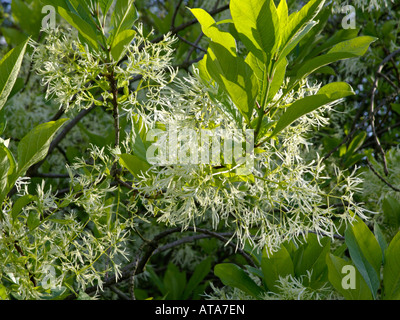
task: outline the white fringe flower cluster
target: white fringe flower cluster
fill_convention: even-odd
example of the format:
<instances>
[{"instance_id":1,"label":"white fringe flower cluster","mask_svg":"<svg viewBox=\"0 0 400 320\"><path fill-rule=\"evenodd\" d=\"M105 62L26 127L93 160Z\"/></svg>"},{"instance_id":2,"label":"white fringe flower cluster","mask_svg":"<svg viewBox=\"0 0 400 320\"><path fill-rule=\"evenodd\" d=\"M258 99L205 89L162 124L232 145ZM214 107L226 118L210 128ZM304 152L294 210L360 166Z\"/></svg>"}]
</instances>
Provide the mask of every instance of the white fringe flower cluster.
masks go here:
<instances>
[{"instance_id":1,"label":"white fringe flower cluster","mask_svg":"<svg viewBox=\"0 0 400 320\"><path fill-rule=\"evenodd\" d=\"M184 229L202 222L209 222L213 228L224 226L233 230L240 246L249 241L260 248L268 247L272 252L284 241L298 239L311 230L319 235L332 237L337 231L336 218L339 222L346 223L353 220L352 213L363 216L363 209L354 202L353 195L361 181L355 173L345 174L336 168L334 177L325 177L324 164L318 159L307 163L302 156L308 144L304 136L314 126L327 124L328 120L322 114L333 106L329 105L303 117L280 134L278 142L269 141L262 144L254 154L254 170L252 175L244 175L236 174L234 168L217 169L211 165L204 164L166 165L161 166L155 165L135 183L141 202L150 214L154 215L162 223L180 226ZM218 127L226 129L245 128L244 124L236 121L230 110L235 108L229 99L219 93L218 88L203 85L195 68L195 75L176 81L176 86L165 88L157 100L157 108L143 120L150 124L160 120L177 128L189 127L198 130L202 128ZM293 92L283 104L292 102L298 98L316 93L320 87L304 82L298 92ZM328 191L323 190L320 186L329 179L332 186ZM197 142L189 143L187 150L201 149ZM163 144L169 140L161 140Z\"/></svg>"}]
</instances>

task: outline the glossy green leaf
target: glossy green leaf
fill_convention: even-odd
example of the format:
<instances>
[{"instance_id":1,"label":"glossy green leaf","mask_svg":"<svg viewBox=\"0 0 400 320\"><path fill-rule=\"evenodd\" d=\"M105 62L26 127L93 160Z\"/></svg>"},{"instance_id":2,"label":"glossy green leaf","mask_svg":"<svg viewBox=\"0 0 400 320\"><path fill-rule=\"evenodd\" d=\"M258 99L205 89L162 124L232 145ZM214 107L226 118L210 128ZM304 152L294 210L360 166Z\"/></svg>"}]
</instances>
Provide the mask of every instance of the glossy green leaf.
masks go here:
<instances>
[{"instance_id":1,"label":"glossy green leaf","mask_svg":"<svg viewBox=\"0 0 400 320\"><path fill-rule=\"evenodd\" d=\"M263 289L258 286L246 273L246 272L234 264L227 263L223 263L215 266L214 271L215 275L220 278L224 285L225 285L237 288L252 296L257 299L263 293Z\"/></svg>"},{"instance_id":2,"label":"glossy green leaf","mask_svg":"<svg viewBox=\"0 0 400 320\"><path fill-rule=\"evenodd\" d=\"M38 213L33 211L30 211L26 222L28 229L31 231L38 227L40 224L41 223L40 218Z\"/></svg>"},{"instance_id":3,"label":"glossy green leaf","mask_svg":"<svg viewBox=\"0 0 400 320\"><path fill-rule=\"evenodd\" d=\"M111 46L111 54L114 60L114 61L118 62L126 51L127 46L132 42L136 34L137 33L133 30L125 30L121 32L115 37Z\"/></svg>"},{"instance_id":4,"label":"glossy green leaf","mask_svg":"<svg viewBox=\"0 0 400 320\"><path fill-rule=\"evenodd\" d=\"M72 26L79 31L79 34L95 49L99 48L98 47L97 33L94 30L89 23L76 14L66 10L62 7L58 7L58 11L61 16Z\"/></svg>"},{"instance_id":5,"label":"glossy green leaf","mask_svg":"<svg viewBox=\"0 0 400 320\"><path fill-rule=\"evenodd\" d=\"M273 137L296 120L302 116L308 113L313 111L322 106L348 96L355 94L350 85L342 82L335 82L327 85L321 88L316 95L308 96L302 99L296 101L292 104L288 106L286 112L280 117L278 122L271 136Z\"/></svg>"},{"instance_id":6,"label":"glossy green leaf","mask_svg":"<svg viewBox=\"0 0 400 320\"><path fill-rule=\"evenodd\" d=\"M288 22L282 29L282 44L284 47L291 46L291 42L296 36L304 27L307 24L312 21L317 14L318 14L326 0L311 0L299 11L294 13L289 16Z\"/></svg>"},{"instance_id":7,"label":"glossy green leaf","mask_svg":"<svg viewBox=\"0 0 400 320\"><path fill-rule=\"evenodd\" d=\"M377 40L377 38L369 36L361 36L356 38L340 42L330 49L327 54L342 53L346 53L355 57L363 56L367 51L370 45Z\"/></svg>"},{"instance_id":8,"label":"glossy green leaf","mask_svg":"<svg viewBox=\"0 0 400 320\"><path fill-rule=\"evenodd\" d=\"M18 157L18 166L17 175L15 179L25 174L29 167L38 162L42 160L46 157L51 142L54 136L64 123L69 120L64 118L56 121L47 122L39 125L33 129L19 142L17 151Z\"/></svg>"},{"instance_id":9,"label":"glossy green leaf","mask_svg":"<svg viewBox=\"0 0 400 320\"><path fill-rule=\"evenodd\" d=\"M288 54L292 52L292 51L300 42L310 31L317 23L318 22L313 21L309 21L303 29L298 32L284 48L279 55L279 59L278 62L279 62L286 58Z\"/></svg>"},{"instance_id":10,"label":"glossy green leaf","mask_svg":"<svg viewBox=\"0 0 400 320\"><path fill-rule=\"evenodd\" d=\"M111 21L112 27L113 25L112 37L113 41L121 32L128 29L131 29L134 23L138 18L138 13L134 5L134 0L117 0L112 16Z\"/></svg>"},{"instance_id":11,"label":"glossy green leaf","mask_svg":"<svg viewBox=\"0 0 400 320\"><path fill-rule=\"evenodd\" d=\"M230 97L240 112L249 124L254 109L256 97L258 93L258 83L256 78L250 67L242 58L237 56L236 51L235 39L227 32L220 31L217 26L214 20L208 13L201 9L192 9L191 11L201 24L204 34L211 39L210 45L206 58L206 66L208 74L213 78Z\"/></svg>"},{"instance_id":12,"label":"glossy green leaf","mask_svg":"<svg viewBox=\"0 0 400 320\"><path fill-rule=\"evenodd\" d=\"M376 41L376 38L371 37L367 36L362 36L349 40L339 43L329 50L327 54L316 57L306 61L297 69L295 78L291 79L291 83L295 83L296 81L304 78L322 67L340 60L357 57L364 55L367 50L372 42Z\"/></svg>"},{"instance_id":13,"label":"glossy green leaf","mask_svg":"<svg viewBox=\"0 0 400 320\"><path fill-rule=\"evenodd\" d=\"M137 178L147 171L150 167L150 165L146 162L142 160L138 157L134 155L128 154L122 154L120 155L120 159L119 161L121 165L127 169Z\"/></svg>"},{"instance_id":14,"label":"glossy green leaf","mask_svg":"<svg viewBox=\"0 0 400 320\"><path fill-rule=\"evenodd\" d=\"M28 41L28 39L18 46L7 53L5 55L0 62L0 111L7 101L8 97L12 90L17 79L18 75L26 48Z\"/></svg>"},{"instance_id":15,"label":"glossy green leaf","mask_svg":"<svg viewBox=\"0 0 400 320\"><path fill-rule=\"evenodd\" d=\"M284 58L276 65L274 73L272 77L272 79L268 95L268 101L271 101L275 96L277 94L279 90L282 86L285 79L286 71L288 63L287 59L285 58Z\"/></svg>"},{"instance_id":16,"label":"glossy green leaf","mask_svg":"<svg viewBox=\"0 0 400 320\"><path fill-rule=\"evenodd\" d=\"M288 22L289 18L289 12L288 14L289 9L286 0L281 0L277 8L277 12L280 26L286 26Z\"/></svg>"},{"instance_id":17,"label":"glossy green leaf","mask_svg":"<svg viewBox=\"0 0 400 320\"><path fill-rule=\"evenodd\" d=\"M290 255L285 246L281 246L279 250L273 253L268 256L266 250L264 250L261 265L264 276L264 280L269 290L274 292L278 292L278 288L276 287L279 277L284 277L288 275L294 275L294 266Z\"/></svg>"},{"instance_id":18,"label":"glossy green leaf","mask_svg":"<svg viewBox=\"0 0 400 320\"><path fill-rule=\"evenodd\" d=\"M14 204L11 211L11 215L14 221L16 220L18 216L21 212L24 207L37 199L37 196L36 196L28 194L17 199Z\"/></svg>"},{"instance_id":19,"label":"glossy green leaf","mask_svg":"<svg viewBox=\"0 0 400 320\"><path fill-rule=\"evenodd\" d=\"M249 0L245 1L237 0L231 0L230 5L230 9L233 21L241 39L244 44L260 61L267 62L267 57L270 57L274 51L278 48L280 42L279 23L278 13L273 0Z\"/></svg>"},{"instance_id":20,"label":"glossy green leaf","mask_svg":"<svg viewBox=\"0 0 400 320\"><path fill-rule=\"evenodd\" d=\"M382 254L381 249L377 240L373 234L362 220L357 217L353 224L348 226L345 232L345 241L348 247L351 258L360 273L363 277L371 291L375 299L376 297L377 291L380 285L380 270L382 262Z\"/></svg>"},{"instance_id":21,"label":"glossy green leaf","mask_svg":"<svg viewBox=\"0 0 400 320\"><path fill-rule=\"evenodd\" d=\"M301 246L296 252L294 260L295 272L296 276L306 275L308 271L312 271L311 282L304 285L317 285L315 286L323 285L326 275L327 277L326 260L326 256L329 252L330 248L330 240L327 238L318 239L317 235L313 234L308 234L307 238L306 243Z\"/></svg>"},{"instance_id":22,"label":"glossy green leaf","mask_svg":"<svg viewBox=\"0 0 400 320\"><path fill-rule=\"evenodd\" d=\"M399 231L392 240L389 245L385 253L385 263L383 271L384 297L385 299L390 300L400 300L400 233Z\"/></svg>"},{"instance_id":23,"label":"glossy green leaf","mask_svg":"<svg viewBox=\"0 0 400 320\"><path fill-rule=\"evenodd\" d=\"M99 5L101 10L103 14L103 15L107 15L108 12L111 7L112 3L113 5L114 0L98 0Z\"/></svg>"},{"instance_id":24,"label":"glossy green leaf","mask_svg":"<svg viewBox=\"0 0 400 320\"><path fill-rule=\"evenodd\" d=\"M333 36L328 39L323 43L312 51L311 53L311 57L314 57L338 44L351 39L357 38L359 31L359 29L342 29L333 34Z\"/></svg>"},{"instance_id":25,"label":"glossy green leaf","mask_svg":"<svg viewBox=\"0 0 400 320\"><path fill-rule=\"evenodd\" d=\"M203 9L190 9L191 12L199 22L201 26L203 32L207 37L211 39L212 42L220 44L222 47L226 48L230 53L236 57L236 43L234 37L229 33L225 31L220 30L212 16ZM231 71L234 73L234 70Z\"/></svg>"},{"instance_id":26,"label":"glossy green leaf","mask_svg":"<svg viewBox=\"0 0 400 320\"><path fill-rule=\"evenodd\" d=\"M367 133L365 132L361 132L360 134L356 135L349 145L349 146L346 153L350 155L357 151L363 144L367 136Z\"/></svg>"},{"instance_id":27,"label":"glossy green leaf","mask_svg":"<svg viewBox=\"0 0 400 320\"><path fill-rule=\"evenodd\" d=\"M326 255L326 261L328 268L328 277L329 281L336 290L347 300L372 300L372 296L370 291L366 283L361 275L352 263L331 254ZM355 289L350 288L346 289L343 286L343 280L346 274L342 272L344 266L353 266L356 274L355 281Z\"/></svg>"}]
</instances>

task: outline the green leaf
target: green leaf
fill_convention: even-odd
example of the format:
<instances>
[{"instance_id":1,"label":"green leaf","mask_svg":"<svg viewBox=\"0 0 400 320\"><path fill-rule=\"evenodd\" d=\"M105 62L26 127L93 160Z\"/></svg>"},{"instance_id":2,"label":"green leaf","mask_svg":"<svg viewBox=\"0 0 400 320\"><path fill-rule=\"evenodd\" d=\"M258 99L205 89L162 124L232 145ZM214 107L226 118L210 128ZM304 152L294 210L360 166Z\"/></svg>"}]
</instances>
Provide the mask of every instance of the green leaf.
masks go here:
<instances>
[{"instance_id":1,"label":"green leaf","mask_svg":"<svg viewBox=\"0 0 400 320\"><path fill-rule=\"evenodd\" d=\"M42 160L46 157L51 142L53 138L56 133L65 122L69 120L65 118L60 120L44 123L39 125L33 129L19 142L17 150L18 158L18 169L16 175L15 180L19 177L25 174L29 167L38 162Z\"/></svg>"},{"instance_id":2,"label":"green leaf","mask_svg":"<svg viewBox=\"0 0 400 320\"><path fill-rule=\"evenodd\" d=\"M385 250L387 249L388 245L384 235L383 234L378 224L375 221L374 226L374 232L375 236L377 239L382 252L383 261L382 262L384 263Z\"/></svg>"},{"instance_id":3,"label":"green leaf","mask_svg":"<svg viewBox=\"0 0 400 320\"><path fill-rule=\"evenodd\" d=\"M203 32L207 37L211 39L212 42L220 44L223 47L230 51L232 55L236 56L236 45L234 37L228 32L222 31L219 29L215 21L212 16L202 9L190 9L191 12L199 22L201 26Z\"/></svg>"},{"instance_id":4,"label":"green leaf","mask_svg":"<svg viewBox=\"0 0 400 320\"><path fill-rule=\"evenodd\" d=\"M7 194L8 190L8 178L14 171L16 166L15 161L10 151L4 144L0 144L0 204L2 204ZM1 210L0 211L0 221L4 220L3 219L3 214Z\"/></svg>"},{"instance_id":5,"label":"green leaf","mask_svg":"<svg viewBox=\"0 0 400 320\"><path fill-rule=\"evenodd\" d=\"M178 267L171 263L168 266L163 280L165 288L168 292L167 299L177 300L181 299L181 297L186 285L186 273L184 272L180 272L178 268Z\"/></svg>"},{"instance_id":6,"label":"green leaf","mask_svg":"<svg viewBox=\"0 0 400 320\"><path fill-rule=\"evenodd\" d=\"M0 300L8 300L9 298L8 296L6 287L4 286L0 283Z\"/></svg>"},{"instance_id":7,"label":"green leaf","mask_svg":"<svg viewBox=\"0 0 400 320\"><path fill-rule=\"evenodd\" d=\"M396 113L400 115L400 104L394 104L396 103L392 104L391 105L392 110L396 112Z\"/></svg>"},{"instance_id":8,"label":"green leaf","mask_svg":"<svg viewBox=\"0 0 400 320\"><path fill-rule=\"evenodd\" d=\"M230 5L230 9L233 21L241 39L244 44L260 61L267 62L267 57L270 57L278 47L280 42L279 23L278 13L273 0L249 0L245 1L237 0L231 0Z\"/></svg>"},{"instance_id":9,"label":"green leaf","mask_svg":"<svg viewBox=\"0 0 400 320\"><path fill-rule=\"evenodd\" d=\"M220 45L215 43L211 43L210 46L215 54L209 52L207 60L207 70L212 77L224 90L230 97L237 108L249 124L250 122L258 92L258 85L257 80L249 67L242 58L231 55L230 52Z\"/></svg>"},{"instance_id":10,"label":"green leaf","mask_svg":"<svg viewBox=\"0 0 400 320\"><path fill-rule=\"evenodd\" d=\"M296 34L293 38L284 48L279 55L279 59L278 60L279 62L287 56L300 42L310 31L317 23L318 22L313 21L309 21L306 25L301 31Z\"/></svg>"},{"instance_id":11,"label":"green leaf","mask_svg":"<svg viewBox=\"0 0 400 320\"><path fill-rule=\"evenodd\" d=\"M99 5L102 12L104 16L107 15L108 12L110 8L114 1L115 0L98 0Z\"/></svg>"},{"instance_id":12,"label":"green leaf","mask_svg":"<svg viewBox=\"0 0 400 320\"><path fill-rule=\"evenodd\" d=\"M79 16L76 14L66 10L62 7L58 7L58 11L61 16L72 26L79 31L79 33L94 49L98 49L97 33L96 32L91 26L91 25Z\"/></svg>"},{"instance_id":13,"label":"green leaf","mask_svg":"<svg viewBox=\"0 0 400 320\"><path fill-rule=\"evenodd\" d=\"M296 101L292 104L287 107L287 111L281 116L271 136L272 137L277 135L281 131L302 116L308 113L313 111L322 106L348 96L354 94L354 92L351 87L351 86L343 82L336 82L327 85L321 88L316 95L306 97L302 99Z\"/></svg>"},{"instance_id":14,"label":"green leaf","mask_svg":"<svg viewBox=\"0 0 400 320\"><path fill-rule=\"evenodd\" d=\"M34 37L35 39L39 34L41 26L41 12L42 6L40 1L30 1L12 0L11 3L11 11L14 19L18 26L20 30L23 29L24 33ZM29 19L26 18L29 17Z\"/></svg>"},{"instance_id":15,"label":"green leaf","mask_svg":"<svg viewBox=\"0 0 400 320\"><path fill-rule=\"evenodd\" d=\"M156 286L163 296L167 294L167 290L163 282L151 266L149 266L146 268L146 272L147 270L149 274L149 277L151 280Z\"/></svg>"},{"instance_id":16,"label":"green leaf","mask_svg":"<svg viewBox=\"0 0 400 320\"><path fill-rule=\"evenodd\" d=\"M325 283L325 278L327 274L326 263L326 256L329 252L330 248L330 240L327 238L322 238L319 242L317 235L309 233L307 237L306 243L299 248L296 252L294 260L295 269L295 273L297 277L303 275L312 270L311 283L305 283L305 285L309 285L317 287Z\"/></svg>"},{"instance_id":17,"label":"green leaf","mask_svg":"<svg viewBox=\"0 0 400 320\"><path fill-rule=\"evenodd\" d=\"M225 285L237 288L250 295L257 299L258 299L260 295L265 291L261 288L247 275L245 271L238 267L237 265L228 263L223 263L215 266L214 270L214 274L221 279L224 285Z\"/></svg>"},{"instance_id":18,"label":"green leaf","mask_svg":"<svg viewBox=\"0 0 400 320\"><path fill-rule=\"evenodd\" d=\"M342 42L356 38L357 38L359 31L359 29L343 29L338 31L333 35L333 36L328 39L322 44L311 52L311 57L312 57L316 56L334 46Z\"/></svg>"},{"instance_id":19,"label":"green leaf","mask_svg":"<svg viewBox=\"0 0 400 320\"><path fill-rule=\"evenodd\" d=\"M281 0L277 8L277 12L279 19L280 26L286 26L288 22L288 6L286 0Z\"/></svg>"},{"instance_id":20,"label":"green leaf","mask_svg":"<svg viewBox=\"0 0 400 320\"><path fill-rule=\"evenodd\" d=\"M345 297L346 300L372 300L372 296L370 291L366 283L361 275L355 267L356 278L355 279L355 289L350 288L344 289L342 282L346 274L342 273L343 267L348 266L353 266L353 264L343 259L338 257L331 254L326 255L326 261L328 268L328 277L329 281L336 290Z\"/></svg>"},{"instance_id":21,"label":"green leaf","mask_svg":"<svg viewBox=\"0 0 400 320\"><path fill-rule=\"evenodd\" d=\"M367 134L366 132L362 132L355 137L350 144L346 153L346 155L350 155L357 151L363 144L367 136Z\"/></svg>"},{"instance_id":22,"label":"green leaf","mask_svg":"<svg viewBox=\"0 0 400 320\"><path fill-rule=\"evenodd\" d=\"M111 46L111 54L114 60L114 61L118 62L122 57L125 52L127 47L133 40L136 34L137 33L133 30L125 30L121 32L115 37Z\"/></svg>"},{"instance_id":23,"label":"green leaf","mask_svg":"<svg viewBox=\"0 0 400 320\"><path fill-rule=\"evenodd\" d=\"M8 45L12 46L16 46L25 41L27 37L24 33L18 30L8 27L1 27L0 30L2 35L5 39Z\"/></svg>"},{"instance_id":24,"label":"green leaf","mask_svg":"<svg viewBox=\"0 0 400 320\"><path fill-rule=\"evenodd\" d=\"M390 195L387 195L384 199L382 203L382 208L385 219L393 228L399 228L400 226L400 201Z\"/></svg>"},{"instance_id":25,"label":"green leaf","mask_svg":"<svg viewBox=\"0 0 400 320\"><path fill-rule=\"evenodd\" d=\"M269 290L274 292L278 292L278 288L276 286L279 277L284 277L288 275L294 275L294 266L290 255L285 246L281 246L281 248L276 252L275 252L268 257L266 249L263 252L261 266L264 276L264 280Z\"/></svg>"},{"instance_id":26,"label":"green leaf","mask_svg":"<svg viewBox=\"0 0 400 320\"><path fill-rule=\"evenodd\" d=\"M37 196L27 194L17 199L14 204L12 208L11 215L14 222L18 217L24 207L28 204L36 200L37 198Z\"/></svg>"},{"instance_id":27,"label":"green leaf","mask_svg":"<svg viewBox=\"0 0 400 320\"><path fill-rule=\"evenodd\" d=\"M361 56L365 54L368 49L370 44L377 39L372 37L366 36L359 37L342 42L336 45L331 49L329 50L327 54L316 57L306 61L297 69L295 77L291 79L291 83L290 87L297 81L306 77L315 71L322 67L337 61Z\"/></svg>"},{"instance_id":28,"label":"green leaf","mask_svg":"<svg viewBox=\"0 0 400 320\"><path fill-rule=\"evenodd\" d=\"M207 55L205 56L207 72L220 86L230 97L235 105L249 124L254 109L256 97L258 93L258 82L250 67L242 58L237 56L235 40L231 34L219 30L213 18L205 11L201 9L192 9L191 11L201 24L204 34L210 38L211 40Z\"/></svg>"},{"instance_id":29,"label":"green leaf","mask_svg":"<svg viewBox=\"0 0 400 320\"><path fill-rule=\"evenodd\" d=\"M336 76L336 74L335 70L331 67L327 66L324 66L320 68L315 71L317 73L325 74L330 75Z\"/></svg>"},{"instance_id":30,"label":"green leaf","mask_svg":"<svg viewBox=\"0 0 400 320\"><path fill-rule=\"evenodd\" d=\"M345 232L345 241L348 247L351 258L354 263L366 282L372 293L374 298L376 298L377 291L380 285L380 270L382 262L382 253L378 242L373 234L366 225L360 218L356 217L356 219L351 226L350 224Z\"/></svg>"},{"instance_id":31,"label":"green leaf","mask_svg":"<svg viewBox=\"0 0 400 320\"><path fill-rule=\"evenodd\" d=\"M304 6L303 6L301 10L290 15L288 23L282 28L282 45L286 47L291 46L291 42L296 36L304 27L307 24L314 19L314 18L319 12L323 6L326 0L311 0ZM285 49L282 51L286 51Z\"/></svg>"},{"instance_id":32,"label":"green leaf","mask_svg":"<svg viewBox=\"0 0 400 320\"><path fill-rule=\"evenodd\" d=\"M22 62L28 41L28 39L18 46L10 51L4 56L0 62L0 111L6 103L8 97L12 90L16 81Z\"/></svg>"},{"instance_id":33,"label":"green leaf","mask_svg":"<svg viewBox=\"0 0 400 320\"><path fill-rule=\"evenodd\" d=\"M194 291L200 284L209 273L211 270L211 257L209 257L198 264L194 270L194 271L191 277L188 282L183 294L182 299L186 300L191 296Z\"/></svg>"},{"instance_id":34,"label":"green leaf","mask_svg":"<svg viewBox=\"0 0 400 320\"><path fill-rule=\"evenodd\" d=\"M375 42L378 38L367 36L361 36L356 38L340 42L330 49L327 54L341 53L345 53L351 55L353 56L351 57L359 57L364 55L367 51L371 43Z\"/></svg>"},{"instance_id":35,"label":"green leaf","mask_svg":"<svg viewBox=\"0 0 400 320\"><path fill-rule=\"evenodd\" d=\"M287 59L285 58L280 61L276 66L275 71L272 78L271 84L268 95L268 101L271 101L275 96L276 95L283 84L284 80L285 80L285 76L288 63Z\"/></svg>"},{"instance_id":36,"label":"green leaf","mask_svg":"<svg viewBox=\"0 0 400 320\"><path fill-rule=\"evenodd\" d=\"M17 78L14 84L13 88L10 93L8 97L8 101L9 100L21 90L25 85L25 79L18 77L20 78Z\"/></svg>"},{"instance_id":37,"label":"green leaf","mask_svg":"<svg viewBox=\"0 0 400 320\"><path fill-rule=\"evenodd\" d=\"M131 29L134 23L138 18L138 13L134 5L134 0L117 0L111 19L111 23L114 29L112 31L112 39L114 43L115 38L117 38L120 33L127 29Z\"/></svg>"},{"instance_id":38,"label":"green leaf","mask_svg":"<svg viewBox=\"0 0 400 320\"><path fill-rule=\"evenodd\" d=\"M400 233L399 231L392 240L389 245L385 253L385 263L383 271L384 297L387 300L400 300Z\"/></svg>"},{"instance_id":39,"label":"green leaf","mask_svg":"<svg viewBox=\"0 0 400 320\"><path fill-rule=\"evenodd\" d=\"M37 212L31 211L29 214L28 218L27 219L27 223L26 221L29 230L31 231L33 230L40 225L41 221L40 220L39 214Z\"/></svg>"},{"instance_id":40,"label":"green leaf","mask_svg":"<svg viewBox=\"0 0 400 320\"><path fill-rule=\"evenodd\" d=\"M139 158L137 156L129 154L122 154L120 155L120 159L119 161L121 165L127 169L137 178L144 173L150 168L150 165Z\"/></svg>"}]
</instances>

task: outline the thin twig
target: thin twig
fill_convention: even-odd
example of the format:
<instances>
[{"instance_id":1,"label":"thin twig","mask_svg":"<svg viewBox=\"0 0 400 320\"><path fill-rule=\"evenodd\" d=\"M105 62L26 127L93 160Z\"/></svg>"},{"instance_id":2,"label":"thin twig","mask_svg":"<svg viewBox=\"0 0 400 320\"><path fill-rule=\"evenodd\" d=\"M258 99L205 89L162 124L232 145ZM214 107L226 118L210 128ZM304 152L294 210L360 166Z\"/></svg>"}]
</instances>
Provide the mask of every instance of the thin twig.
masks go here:
<instances>
[{"instance_id":1,"label":"thin twig","mask_svg":"<svg viewBox=\"0 0 400 320\"><path fill-rule=\"evenodd\" d=\"M337 151L338 151L341 146L347 143L360 128L372 118L370 113L370 115L362 121L359 125L354 127L352 131L344 137L342 141L334 148L327 153L322 159L322 161L326 161L329 158ZM375 115L384 105L393 100L397 98L400 93L400 89L398 92L396 92L389 97L383 100L380 105L376 108L374 110L373 115Z\"/></svg>"},{"instance_id":2,"label":"thin twig","mask_svg":"<svg viewBox=\"0 0 400 320\"><path fill-rule=\"evenodd\" d=\"M130 300L128 296L123 292L116 287L115 285L112 285L111 284L110 289L118 295L121 299L126 300Z\"/></svg>"},{"instance_id":3,"label":"thin twig","mask_svg":"<svg viewBox=\"0 0 400 320\"><path fill-rule=\"evenodd\" d=\"M371 163L368 158L366 160L369 167L374 174L383 182L389 187L395 191L398 192L400 192L400 189L395 187L391 184L383 177L377 172Z\"/></svg>"},{"instance_id":4,"label":"thin twig","mask_svg":"<svg viewBox=\"0 0 400 320\"><path fill-rule=\"evenodd\" d=\"M171 29L172 31L175 27L175 21L181 5L183 1L184 0L180 0L176 7L174 12L173 15L171 22Z\"/></svg>"},{"instance_id":5,"label":"thin twig","mask_svg":"<svg viewBox=\"0 0 400 320\"><path fill-rule=\"evenodd\" d=\"M374 112L375 102L375 98L378 87L378 83L379 79L378 75L381 74L384 67L392 58L398 54L400 54L400 49L398 49L390 54L384 59L383 60L378 67L375 77L372 90L371 93L371 100L369 112L370 112L371 121L371 125L373 136L374 136L376 145L382 157L383 163L384 172L387 177L388 173L388 167L385 152L383 149L379 139L376 133L375 122L375 116Z\"/></svg>"},{"instance_id":6,"label":"thin twig","mask_svg":"<svg viewBox=\"0 0 400 320\"><path fill-rule=\"evenodd\" d=\"M183 37L179 35L176 36L180 39L180 40L196 49L201 51L205 53L207 53L207 50L199 46L195 43L193 43L189 41Z\"/></svg>"}]
</instances>

